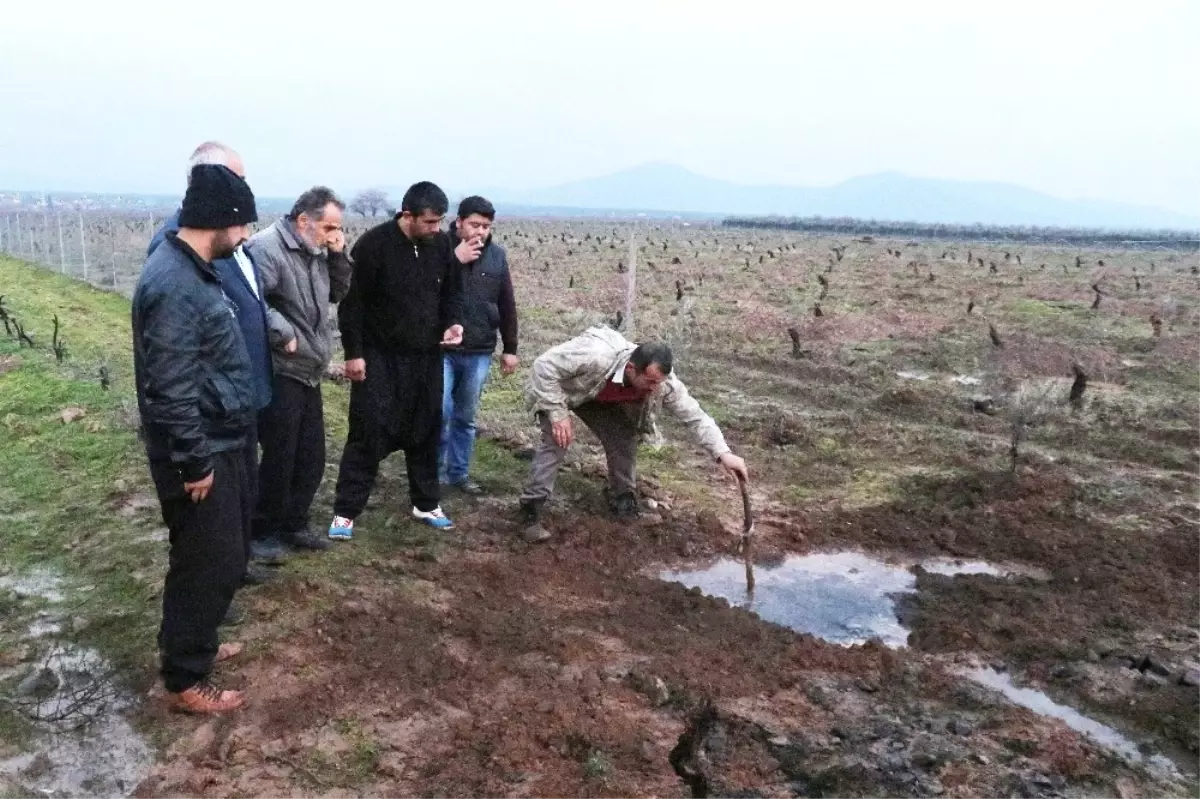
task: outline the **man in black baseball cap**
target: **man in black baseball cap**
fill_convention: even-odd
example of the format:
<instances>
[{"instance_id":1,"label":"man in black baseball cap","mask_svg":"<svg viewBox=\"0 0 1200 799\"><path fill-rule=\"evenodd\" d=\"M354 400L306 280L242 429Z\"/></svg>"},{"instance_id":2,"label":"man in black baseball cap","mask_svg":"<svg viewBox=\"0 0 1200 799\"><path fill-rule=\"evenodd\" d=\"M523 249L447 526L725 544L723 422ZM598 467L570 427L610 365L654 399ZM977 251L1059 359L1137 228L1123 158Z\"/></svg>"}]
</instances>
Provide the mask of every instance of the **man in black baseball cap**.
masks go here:
<instances>
[{"instance_id":1,"label":"man in black baseball cap","mask_svg":"<svg viewBox=\"0 0 1200 799\"><path fill-rule=\"evenodd\" d=\"M222 691L207 680L214 663L240 653L241 644L219 644L218 629L246 568L245 536L250 534L254 456L248 444L257 408L250 356L232 305L211 262L231 256L249 234L249 224L257 220L254 196L245 181L226 166L205 164L194 167L179 217L179 227L148 257L134 292L132 320L136 385L144 443L170 541L169 564L163 594L163 617L159 635L161 670L172 708L191 713L218 713L233 710L245 703L242 691Z\"/></svg>"}]
</instances>

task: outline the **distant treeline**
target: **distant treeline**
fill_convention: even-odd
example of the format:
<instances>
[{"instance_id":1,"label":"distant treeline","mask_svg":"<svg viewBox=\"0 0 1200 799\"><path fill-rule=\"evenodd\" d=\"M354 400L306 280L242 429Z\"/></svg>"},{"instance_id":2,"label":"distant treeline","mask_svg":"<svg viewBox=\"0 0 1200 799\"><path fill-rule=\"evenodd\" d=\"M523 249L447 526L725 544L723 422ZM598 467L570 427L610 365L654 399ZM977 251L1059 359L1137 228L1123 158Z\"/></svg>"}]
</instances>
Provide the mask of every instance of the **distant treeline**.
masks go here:
<instances>
[{"instance_id":1,"label":"distant treeline","mask_svg":"<svg viewBox=\"0 0 1200 799\"><path fill-rule=\"evenodd\" d=\"M1200 231L1162 230L1111 230L1087 228L1044 227L1032 226L966 225L866 220L853 218L793 217L730 217L722 221L723 227L790 230L799 232L856 236L878 236L890 238L917 238L965 241L988 241L1054 245L1109 246L1128 248L1164 248L1189 251L1200 249Z\"/></svg>"}]
</instances>

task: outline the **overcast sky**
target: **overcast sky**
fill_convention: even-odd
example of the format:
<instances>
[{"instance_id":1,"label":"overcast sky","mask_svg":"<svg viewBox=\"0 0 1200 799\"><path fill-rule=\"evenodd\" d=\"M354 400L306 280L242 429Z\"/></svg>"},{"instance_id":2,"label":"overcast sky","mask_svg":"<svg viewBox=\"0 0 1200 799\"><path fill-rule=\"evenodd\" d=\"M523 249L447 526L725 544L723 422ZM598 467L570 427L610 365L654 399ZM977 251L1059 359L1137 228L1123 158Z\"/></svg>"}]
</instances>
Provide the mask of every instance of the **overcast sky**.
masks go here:
<instances>
[{"instance_id":1,"label":"overcast sky","mask_svg":"<svg viewBox=\"0 0 1200 799\"><path fill-rule=\"evenodd\" d=\"M207 138L225 139L245 155L251 185L258 194L290 196L319 181L346 191L374 184L403 185L428 177L456 190L489 187L533 188L606 173L648 161L672 161L704 175L740 182L822 185L886 169L924 176L1010 181L1063 197L1090 197L1149 204L1193 214L1200 212L1199 2L1195 0L1123 2L812 2L741 0L708 6L675 0L432 2L320 2L307 12L296 2L41 2L6 3L0 26L0 188L181 192L184 161L194 145Z\"/></svg>"}]
</instances>

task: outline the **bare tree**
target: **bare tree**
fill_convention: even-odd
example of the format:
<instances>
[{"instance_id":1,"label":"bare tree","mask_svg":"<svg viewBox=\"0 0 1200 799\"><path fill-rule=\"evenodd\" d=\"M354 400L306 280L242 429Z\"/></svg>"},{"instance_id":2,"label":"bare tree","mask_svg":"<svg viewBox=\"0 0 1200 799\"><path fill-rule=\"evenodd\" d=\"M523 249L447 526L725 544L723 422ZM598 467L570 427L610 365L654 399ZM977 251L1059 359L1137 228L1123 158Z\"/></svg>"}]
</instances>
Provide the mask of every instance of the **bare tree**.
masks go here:
<instances>
[{"instance_id":1,"label":"bare tree","mask_svg":"<svg viewBox=\"0 0 1200 799\"><path fill-rule=\"evenodd\" d=\"M391 208L387 194L380 189L367 189L360 192L352 198L348 206L351 211L364 217L369 216L373 218L380 213L386 214Z\"/></svg>"}]
</instances>

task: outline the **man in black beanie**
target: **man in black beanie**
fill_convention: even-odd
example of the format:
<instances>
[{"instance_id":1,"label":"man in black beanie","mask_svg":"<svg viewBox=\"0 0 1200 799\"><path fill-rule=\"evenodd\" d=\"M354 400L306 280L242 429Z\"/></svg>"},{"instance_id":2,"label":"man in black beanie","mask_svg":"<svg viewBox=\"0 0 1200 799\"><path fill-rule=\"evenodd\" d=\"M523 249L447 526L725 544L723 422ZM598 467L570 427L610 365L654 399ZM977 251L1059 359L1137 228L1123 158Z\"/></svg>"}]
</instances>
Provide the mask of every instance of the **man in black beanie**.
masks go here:
<instances>
[{"instance_id":1,"label":"man in black beanie","mask_svg":"<svg viewBox=\"0 0 1200 799\"><path fill-rule=\"evenodd\" d=\"M220 690L207 680L214 663L240 653L241 644L219 644L218 627L246 570L245 536L249 535L253 504L250 488L254 459L247 442L257 409L250 357L232 304L225 293L212 261L230 256L249 235L249 224L257 220L254 196L245 181L226 166L205 164L194 167L179 217L179 227L147 259L133 296L132 321L136 386L144 443L170 541L169 564L163 592L163 617L159 635L161 671L172 708L190 713L219 713L243 706L243 692Z\"/></svg>"}]
</instances>

